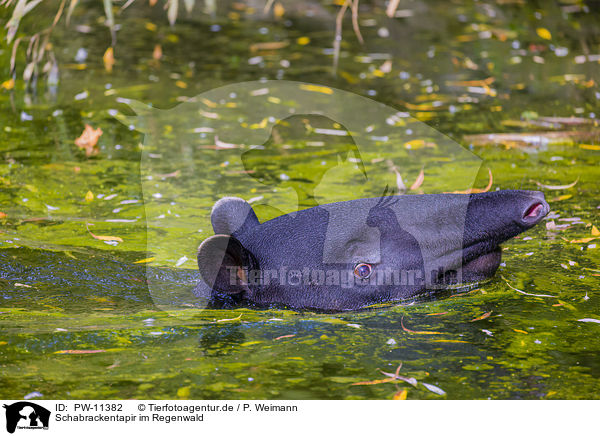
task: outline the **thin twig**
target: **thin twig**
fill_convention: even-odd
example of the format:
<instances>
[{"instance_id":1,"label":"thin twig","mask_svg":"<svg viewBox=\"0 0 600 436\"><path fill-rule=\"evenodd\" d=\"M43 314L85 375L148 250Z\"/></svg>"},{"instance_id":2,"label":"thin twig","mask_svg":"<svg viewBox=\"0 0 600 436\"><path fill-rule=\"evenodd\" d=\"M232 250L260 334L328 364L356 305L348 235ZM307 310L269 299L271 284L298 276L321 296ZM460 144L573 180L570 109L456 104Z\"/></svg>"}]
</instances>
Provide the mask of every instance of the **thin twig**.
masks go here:
<instances>
[{"instance_id":1,"label":"thin twig","mask_svg":"<svg viewBox=\"0 0 600 436\"><path fill-rule=\"evenodd\" d=\"M505 277L501 275L501 277L506 283L510 288L522 294L530 296L539 297L557 298L558 297L553 295L539 294L535 294L527 293L523 291L516 288L509 284Z\"/></svg>"}]
</instances>

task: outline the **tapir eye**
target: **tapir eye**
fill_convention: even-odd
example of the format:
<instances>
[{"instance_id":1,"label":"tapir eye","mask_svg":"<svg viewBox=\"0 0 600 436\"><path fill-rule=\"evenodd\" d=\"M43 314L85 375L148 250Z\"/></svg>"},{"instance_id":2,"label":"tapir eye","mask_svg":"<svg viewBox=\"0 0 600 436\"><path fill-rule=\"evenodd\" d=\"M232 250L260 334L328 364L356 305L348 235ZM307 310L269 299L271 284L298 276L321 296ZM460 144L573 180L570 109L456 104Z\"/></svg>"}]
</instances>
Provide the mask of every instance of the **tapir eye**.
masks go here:
<instances>
[{"instance_id":1,"label":"tapir eye","mask_svg":"<svg viewBox=\"0 0 600 436\"><path fill-rule=\"evenodd\" d=\"M366 279L371 275L372 271L372 266L368 264L364 263L360 263L355 266L354 271L354 275L358 278L362 279Z\"/></svg>"}]
</instances>

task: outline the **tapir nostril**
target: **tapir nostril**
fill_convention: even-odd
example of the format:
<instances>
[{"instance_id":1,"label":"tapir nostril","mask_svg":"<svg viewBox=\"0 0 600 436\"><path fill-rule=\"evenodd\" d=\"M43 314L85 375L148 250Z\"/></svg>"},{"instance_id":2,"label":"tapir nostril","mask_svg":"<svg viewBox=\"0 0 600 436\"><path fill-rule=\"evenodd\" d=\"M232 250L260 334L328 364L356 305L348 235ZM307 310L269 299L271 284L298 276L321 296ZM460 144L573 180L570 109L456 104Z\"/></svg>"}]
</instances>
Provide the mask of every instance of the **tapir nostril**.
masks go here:
<instances>
[{"instance_id":1,"label":"tapir nostril","mask_svg":"<svg viewBox=\"0 0 600 436\"><path fill-rule=\"evenodd\" d=\"M544 208L542 203L536 203L534 204L528 208L524 215L525 220L526 219L534 219L540 216Z\"/></svg>"}]
</instances>

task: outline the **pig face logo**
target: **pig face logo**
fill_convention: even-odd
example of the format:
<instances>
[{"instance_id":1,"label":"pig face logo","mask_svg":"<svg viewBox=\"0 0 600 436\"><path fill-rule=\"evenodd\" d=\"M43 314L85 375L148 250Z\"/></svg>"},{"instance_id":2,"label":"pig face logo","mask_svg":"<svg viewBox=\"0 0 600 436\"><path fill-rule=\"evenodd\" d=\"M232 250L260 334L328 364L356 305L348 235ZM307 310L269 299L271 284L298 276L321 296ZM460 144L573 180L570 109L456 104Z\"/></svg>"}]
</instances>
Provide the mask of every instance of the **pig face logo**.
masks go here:
<instances>
[{"instance_id":1,"label":"pig face logo","mask_svg":"<svg viewBox=\"0 0 600 436\"><path fill-rule=\"evenodd\" d=\"M202 307L208 299L193 297L190 291L199 279L193 261L199 243L213 235L211 212L214 203L226 196L241 197L249 203L261 222L308 208L318 206L328 215L317 257L327 264L377 263L381 260L381 231L377 225L367 225L371 210L353 210L347 200L381 196L386 185L393 187L394 192L407 195L424 192L418 181L422 169L429 173L428 193L454 192L472 186L481 166L481 159L451 139L406 113L356 94L320 85L288 81L255 81L228 85L208 91L167 110L161 110L139 102L120 99L136 112L136 116L115 115L122 123L143 133L141 168L142 187L146 212L148 257L156 259L146 267L149 289L156 305L167 311L191 304ZM423 229L414 213L391 203L387 208L410 239L421 251L425 280L439 267L435 229ZM461 236L469 196L455 201L452 232ZM463 239L459 238L445 245L444 251L459 253ZM352 248L354 243L368 248L368 258L359 258ZM349 213L353 224L347 224Z\"/></svg>"}]
</instances>

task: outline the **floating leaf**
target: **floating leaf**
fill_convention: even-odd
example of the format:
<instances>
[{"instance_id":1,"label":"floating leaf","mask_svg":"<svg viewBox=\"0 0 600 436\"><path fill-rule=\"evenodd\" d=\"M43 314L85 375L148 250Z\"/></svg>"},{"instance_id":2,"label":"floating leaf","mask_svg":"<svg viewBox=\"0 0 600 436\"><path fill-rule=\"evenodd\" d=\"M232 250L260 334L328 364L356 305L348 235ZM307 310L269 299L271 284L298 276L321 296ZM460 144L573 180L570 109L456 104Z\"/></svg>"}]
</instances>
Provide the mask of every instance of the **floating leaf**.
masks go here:
<instances>
[{"instance_id":1,"label":"floating leaf","mask_svg":"<svg viewBox=\"0 0 600 436\"><path fill-rule=\"evenodd\" d=\"M93 127L88 124L86 124L83 132L81 136L75 140L75 144L80 148L85 150L87 157L92 156L98 154L99 149L95 148L99 138L103 133L101 128L94 129Z\"/></svg>"},{"instance_id":2,"label":"floating leaf","mask_svg":"<svg viewBox=\"0 0 600 436\"><path fill-rule=\"evenodd\" d=\"M85 199L86 202L92 202L94 199L94 195L91 191L87 191L87 192L84 199Z\"/></svg>"},{"instance_id":3,"label":"floating leaf","mask_svg":"<svg viewBox=\"0 0 600 436\"><path fill-rule=\"evenodd\" d=\"M543 184L539 182L535 182L539 187L550 190L561 190L568 189L573 187L578 183L579 177L577 177L577 178L573 183L564 185L549 185Z\"/></svg>"},{"instance_id":4,"label":"floating leaf","mask_svg":"<svg viewBox=\"0 0 600 436\"><path fill-rule=\"evenodd\" d=\"M407 398L407 390L403 390L405 389L399 391L393 396L393 400L406 400Z\"/></svg>"},{"instance_id":5,"label":"floating leaf","mask_svg":"<svg viewBox=\"0 0 600 436\"><path fill-rule=\"evenodd\" d=\"M106 352L106 350L98 349L96 350L60 350L55 352L54 354L69 354L73 355L86 354L94 354L99 353Z\"/></svg>"},{"instance_id":6,"label":"floating leaf","mask_svg":"<svg viewBox=\"0 0 600 436\"><path fill-rule=\"evenodd\" d=\"M222 322L231 322L240 320L243 315L243 313L241 313L238 317L229 319L220 319L216 321L217 323Z\"/></svg>"},{"instance_id":7,"label":"floating leaf","mask_svg":"<svg viewBox=\"0 0 600 436\"><path fill-rule=\"evenodd\" d=\"M492 311L482 314L482 315L471 320L470 322L473 322L486 319L491 315Z\"/></svg>"},{"instance_id":8,"label":"floating leaf","mask_svg":"<svg viewBox=\"0 0 600 436\"><path fill-rule=\"evenodd\" d=\"M352 386L365 385L371 385L394 382L396 380L393 378L388 378L386 379L382 379L369 381L357 382L351 384Z\"/></svg>"},{"instance_id":9,"label":"floating leaf","mask_svg":"<svg viewBox=\"0 0 600 436\"><path fill-rule=\"evenodd\" d=\"M148 263L154 261L155 259L155 257L150 257L148 258L142 259L134 262L132 263L137 264Z\"/></svg>"},{"instance_id":10,"label":"floating leaf","mask_svg":"<svg viewBox=\"0 0 600 436\"><path fill-rule=\"evenodd\" d=\"M283 335L275 338L274 340L279 340L281 339L294 337L297 335L293 334L290 334L288 335Z\"/></svg>"},{"instance_id":11,"label":"floating leaf","mask_svg":"<svg viewBox=\"0 0 600 436\"><path fill-rule=\"evenodd\" d=\"M123 242L123 239L119 237L115 236L108 236L96 235L90 231L87 227L89 224L86 223L86 227L91 236L95 239L99 240L106 241Z\"/></svg>"},{"instance_id":12,"label":"floating leaf","mask_svg":"<svg viewBox=\"0 0 600 436\"><path fill-rule=\"evenodd\" d=\"M542 38L547 40L551 40L552 38L551 32L548 29L544 28L537 28L536 31L537 34Z\"/></svg>"},{"instance_id":13,"label":"floating leaf","mask_svg":"<svg viewBox=\"0 0 600 436\"><path fill-rule=\"evenodd\" d=\"M429 390L434 393L440 395L446 395L446 392L444 391L440 388L434 385L429 384L427 383L421 382L422 385Z\"/></svg>"},{"instance_id":14,"label":"floating leaf","mask_svg":"<svg viewBox=\"0 0 600 436\"><path fill-rule=\"evenodd\" d=\"M424 181L424 171L422 168L417 178L413 184L411 185L410 190L415 190L419 188L422 184Z\"/></svg>"},{"instance_id":15,"label":"floating leaf","mask_svg":"<svg viewBox=\"0 0 600 436\"><path fill-rule=\"evenodd\" d=\"M411 330L405 327L403 323L403 317L402 315L401 322L401 326L404 331L409 333L416 334L422 334L429 335L438 334L442 334L441 332L427 331L417 331Z\"/></svg>"},{"instance_id":16,"label":"floating leaf","mask_svg":"<svg viewBox=\"0 0 600 436\"><path fill-rule=\"evenodd\" d=\"M300 84L300 89L313 92L317 92L329 95L333 94L333 90L331 88L324 86L315 85L309 84Z\"/></svg>"}]
</instances>

